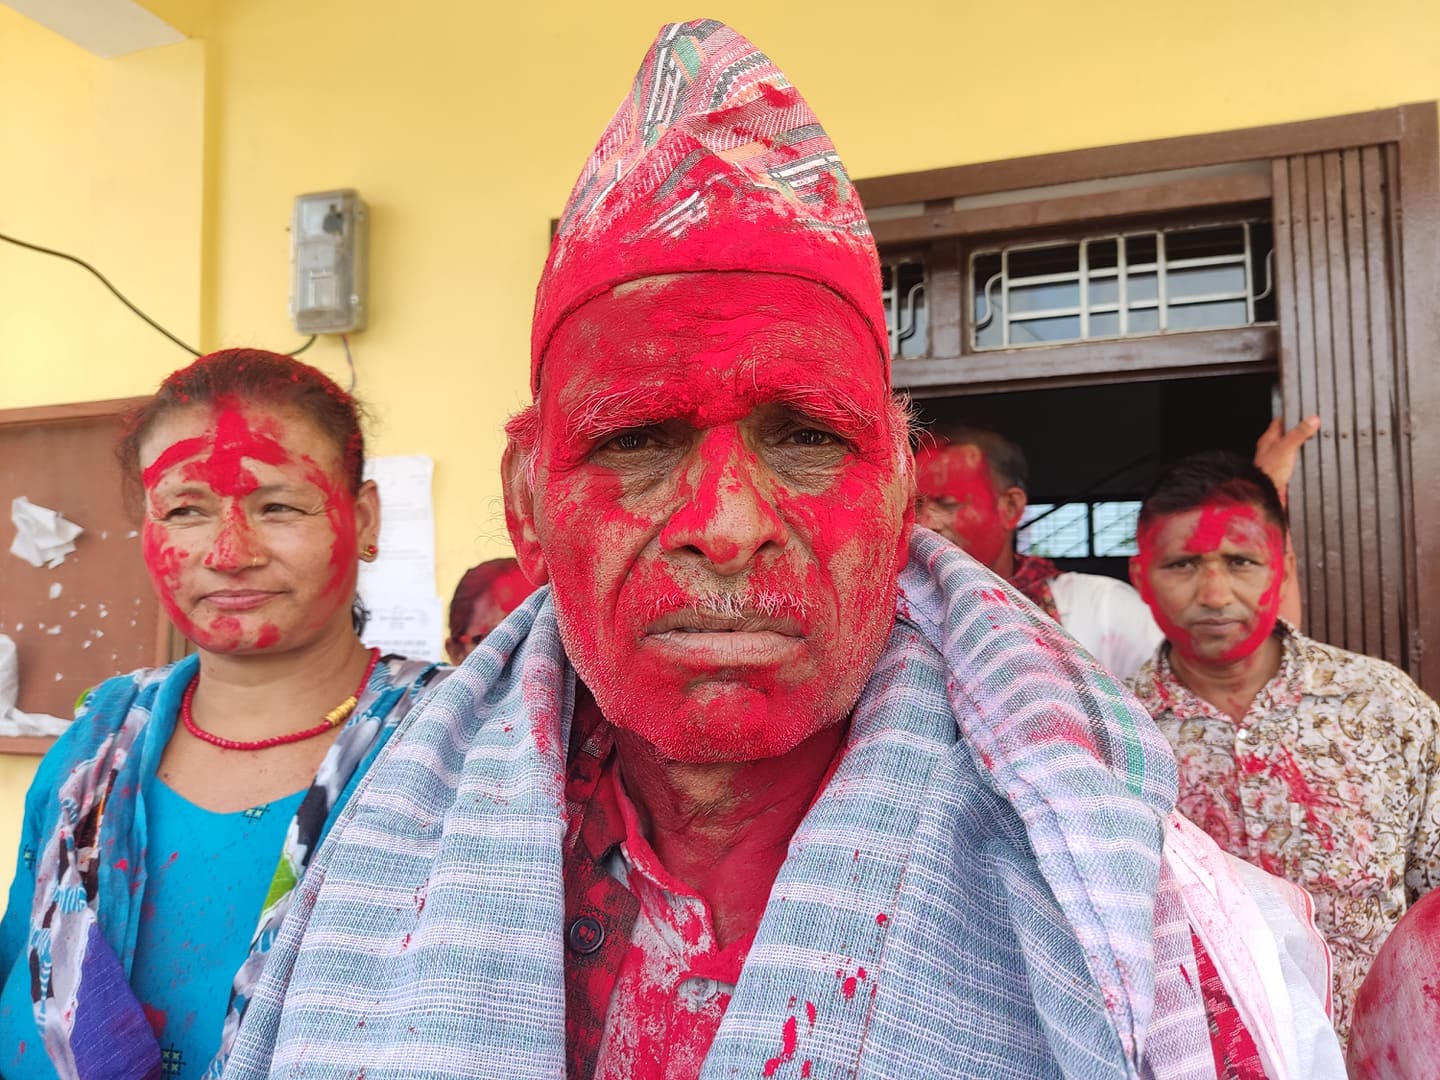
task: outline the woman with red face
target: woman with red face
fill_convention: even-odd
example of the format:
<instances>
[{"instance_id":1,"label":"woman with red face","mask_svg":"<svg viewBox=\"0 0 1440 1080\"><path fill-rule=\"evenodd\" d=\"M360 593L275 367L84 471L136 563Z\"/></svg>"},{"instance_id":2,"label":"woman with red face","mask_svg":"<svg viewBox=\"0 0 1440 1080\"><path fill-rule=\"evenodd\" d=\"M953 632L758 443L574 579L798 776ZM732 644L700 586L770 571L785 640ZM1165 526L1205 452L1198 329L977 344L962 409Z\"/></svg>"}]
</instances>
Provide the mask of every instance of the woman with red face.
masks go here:
<instances>
[{"instance_id":1,"label":"woman with red face","mask_svg":"<svg viewBox=\"0 0 1440 1080\"><path fill-rule=\"evenodd\" d=\"M143 501L142 547L160 603L195 651L179 663L109 679L83 698L74 723L42 762L27 799L19 864L0 934L0 1074L10 1078L126 1078L218 1076L275 935L311 857L358 782L414 699L448 670L367 649L358 638L355 597L358 563L376 556L380 511L375 485L363 479L364 448L356 402L322 373L289 358L254 350L230 350L202 358L169 378L134 415L120 449L122 470Z\"/></svg>"}]
</instances>

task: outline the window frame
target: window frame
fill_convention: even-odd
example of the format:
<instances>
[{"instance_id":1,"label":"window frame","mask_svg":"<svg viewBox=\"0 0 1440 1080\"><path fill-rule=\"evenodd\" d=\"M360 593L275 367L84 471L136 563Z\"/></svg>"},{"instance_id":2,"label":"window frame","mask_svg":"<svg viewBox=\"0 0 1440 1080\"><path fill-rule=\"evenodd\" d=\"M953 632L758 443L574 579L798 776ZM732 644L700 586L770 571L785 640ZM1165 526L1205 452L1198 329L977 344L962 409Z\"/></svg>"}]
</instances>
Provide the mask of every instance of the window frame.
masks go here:
<instances>
[{"instance_id":1,"label":"window frame","mask_svg":"<svg viewBox=\"0 0 1440 1080\"><path fill-rule=\"evenodd\" d=\"M1367 464L1384 441L1404 540L1403 582L1395 582L1404 646L1385 650L1386 658L1403 665L1433 697L1440 694L1440 426L1425 421L1440 412L1440 305L1427 300L1440 292L1440 110L1433 101L1335 117L964 165L855 181L882 252L904 245L928 248L931 347L928 357L894 362L893 385L916 398L1270 370L1278 371L1285 413L1292 424L1310 402L1296 381L1313 376L1315 354L1339 371L1346 343L1332 341L1318 306L1338 295L1320 263L1309 262L1308 240L1348 228L1330 208L1313 206L1297 217L1290 206L1295 196L1321 190L1315 177L1297 179L1294 169L1329 170L1360 153L1384 158L1388 275L1374 284L1369 308L1356 298L1362 317L1382 319L1393 343L1384 375L1394 387L1393 430L1323 427L1316 452L1307 451L1296 479L1297 543L1340 492L1332 475L1339 440L1364 444ZM1118 218L1177 217L1260 204L1277 231L1277 292L1296 283L1279 271L1282 222L1292 222L1286 238L1307 291L1295 290L1277 325L965 353L966 246L979 238L1103 227ZM1336 570L1342 554L1325 533L1322 542L1311 536L1300 566L1311 587L1307 619L1321 619L1321 634L1338 644L1364 651L1336 612L1348 605L1369 606L1356 573Z\"/></svg>"}]
</instances>

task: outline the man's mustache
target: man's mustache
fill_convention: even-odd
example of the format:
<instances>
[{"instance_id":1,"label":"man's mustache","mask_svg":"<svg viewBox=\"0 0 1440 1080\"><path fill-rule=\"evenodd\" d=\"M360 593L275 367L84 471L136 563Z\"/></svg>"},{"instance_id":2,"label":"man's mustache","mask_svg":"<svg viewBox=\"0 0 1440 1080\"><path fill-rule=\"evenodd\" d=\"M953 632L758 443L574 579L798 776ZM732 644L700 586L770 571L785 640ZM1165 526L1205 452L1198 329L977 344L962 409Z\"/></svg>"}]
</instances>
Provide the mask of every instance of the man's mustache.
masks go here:
<instances>
[{"instance_id":1,"label":"man's mustache","mask_svg":"<svg viewBox=\"0 0 1440 1080\"><path fill-rule=\"evenodd\" d=\"M642 609L646 624L677 612L685 612L722 619L739 621L751 619L790 620L803 624L807 623L811 603L793 590L757 583L751 583L734 589L685 589L677 586L649 599Z\"/></svg>"}]
</instances>

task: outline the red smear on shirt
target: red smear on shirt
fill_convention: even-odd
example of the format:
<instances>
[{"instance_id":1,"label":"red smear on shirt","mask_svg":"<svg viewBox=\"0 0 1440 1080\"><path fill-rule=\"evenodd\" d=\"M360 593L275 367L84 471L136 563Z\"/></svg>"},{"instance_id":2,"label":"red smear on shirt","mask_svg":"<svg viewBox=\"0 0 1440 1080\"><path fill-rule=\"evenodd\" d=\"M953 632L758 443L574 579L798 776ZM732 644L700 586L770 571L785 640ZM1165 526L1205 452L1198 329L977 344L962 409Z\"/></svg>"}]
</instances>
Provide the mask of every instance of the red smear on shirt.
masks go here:
<instances>
[{"instance_id":1,"label":"red smear on shirt","mask_svg":"<svg viewBox=\"0 0 1440 1080\"><path fill-rule=\"evenodd\" d=\"M811 1076L812 1064L810 1058L803 1061L801 1069L801 1078L807 1078Z\"/></svg>"},{"instance_id":2,"label":"red smear on shirt","mask_svg":"<svg viewBox=\"0 0 1440 1080\"><path fill-rule=\"evenodd\" d=\"M817 1014L817 1010L814 1003L807 1000L805 1004L808 1023L812 1028L816 1022Z\"/></svg>"},{"instance_id":3,"label":"red smear on shirt","mask_svg":"<svg viewBox=\"0 0 1440 1080\"><path fill-rule=\"evenodd\" d=\"M763 1076L768 1077L773 1076L781 1065L791 1060L794 1056L796 1050L798 1034L797 1018L792 1015L786 1019L782 1029L782 1049L779 1055L768 1060L763 1067Z\"/></svg>"},{"instance_id":4,"label":"red smear on shirt","mask_svg":"<svg viewBox=\"0 0 1440 1080\"><path fill-rule=\"evenodd\" d=\"M163 1010L157 1008L147 1003L143 1003L142 1006L144 1014L149 1025L157 1038L162 1038L168 1022L168 1014Z\"/></svg>"},{"instance_id":5,"label":"red smear on shirt","mask_svg":"<svg viewBox=\"0 0 1440 1080\"><path fill-rule=\"evenodd\" d=\"M1238 757L1239 764L1247 773L1265 775L1283 782L1289 789L1291 801L1303 808L1307 822L1326 851L1334 851L1336 841L1330 825L1319 816L1319 809L1333 809L1333 799L1312 787L1288 748L1282 746L1277 749L1283 760L1273 761L1255 754Z\"/></svg>"},{"instance_id":6,"label":"red smear on shirt","mask_svg":"<svg viewBox=\"0 0 1440 1080\"><path fill-rule=\"evenodd\" d=\"M114 864L115 869L122 872L128 871L128 861L122 858Z\"/></svg>"},{"instance_id":7,"label":"red smear on shirt","mask_svg":"<svg viewBox=\"0 0 1440 1080\"><path fill-rule=\"evenodd\" d=\"M885 926L888 922L888 916L884 913L879 913L876 917L876 923L880 926Z\"/></svg>"},{"instance_id":8,"label":"red smear on shirt","mask_svg":"<svg viewBox=\"0 0 1440 1080\"><path fill-rule=\"evenodd\" d=\"M693 979L709 979L729 987L738 982L754 933L721 946L712 914L701 897L678 905L672 897L696 898L699 894L666 870L641 830L633 807L618 780L615 758L609 758L583 815L584 846L595 851L608 851L621 840L629 860L628 893L639 903L641 924L664 928L685 943L678 953L659 943L654 935L633 933L616 970L568 959L570 980L581 979L587 987L583 999L594 1008L567 1006L567 1025L601 1024L607 1033L596 1073L598 1080L666 1080L670 1077L697 1075L730 1001L730 995L723 991L694 1008L678 999L676 988ZM625 921L600 901L594 909L612 936ZM588 901L595 904L607 889L622 888L606 873ZM607 936L601 955L615 946L614 938ZM573 1047L577 1032L573 1026L568 1033ZM577 725L584 706L577 704Z\"/></svg>"}]
</instances>

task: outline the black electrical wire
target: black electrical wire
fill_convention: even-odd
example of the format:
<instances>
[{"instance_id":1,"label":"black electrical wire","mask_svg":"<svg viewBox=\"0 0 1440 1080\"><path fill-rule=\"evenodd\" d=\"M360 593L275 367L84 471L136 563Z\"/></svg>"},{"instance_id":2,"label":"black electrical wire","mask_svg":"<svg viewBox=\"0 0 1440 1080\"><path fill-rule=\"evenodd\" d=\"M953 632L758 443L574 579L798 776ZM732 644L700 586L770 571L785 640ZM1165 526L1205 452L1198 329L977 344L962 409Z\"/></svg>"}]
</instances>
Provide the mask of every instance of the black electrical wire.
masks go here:
<instances>
[{"instance_id":1,"label":"black electrical wire","mask_svg":"<svg viewBox=\"0 0 1440 1080\"><path fill-rule=\"evenodd\" d=\"M36 252L53 256L76 264L90 272L118 299L133 313L169 340L194 356L202 355L199 351L172 334L123 295L98 269L79 257L57 250L30 243L0 232L0 240ZM316 340L319 335L313 334L301 347L285 355L296 356L307 350Z\"/></svg>"}]
</instances>

